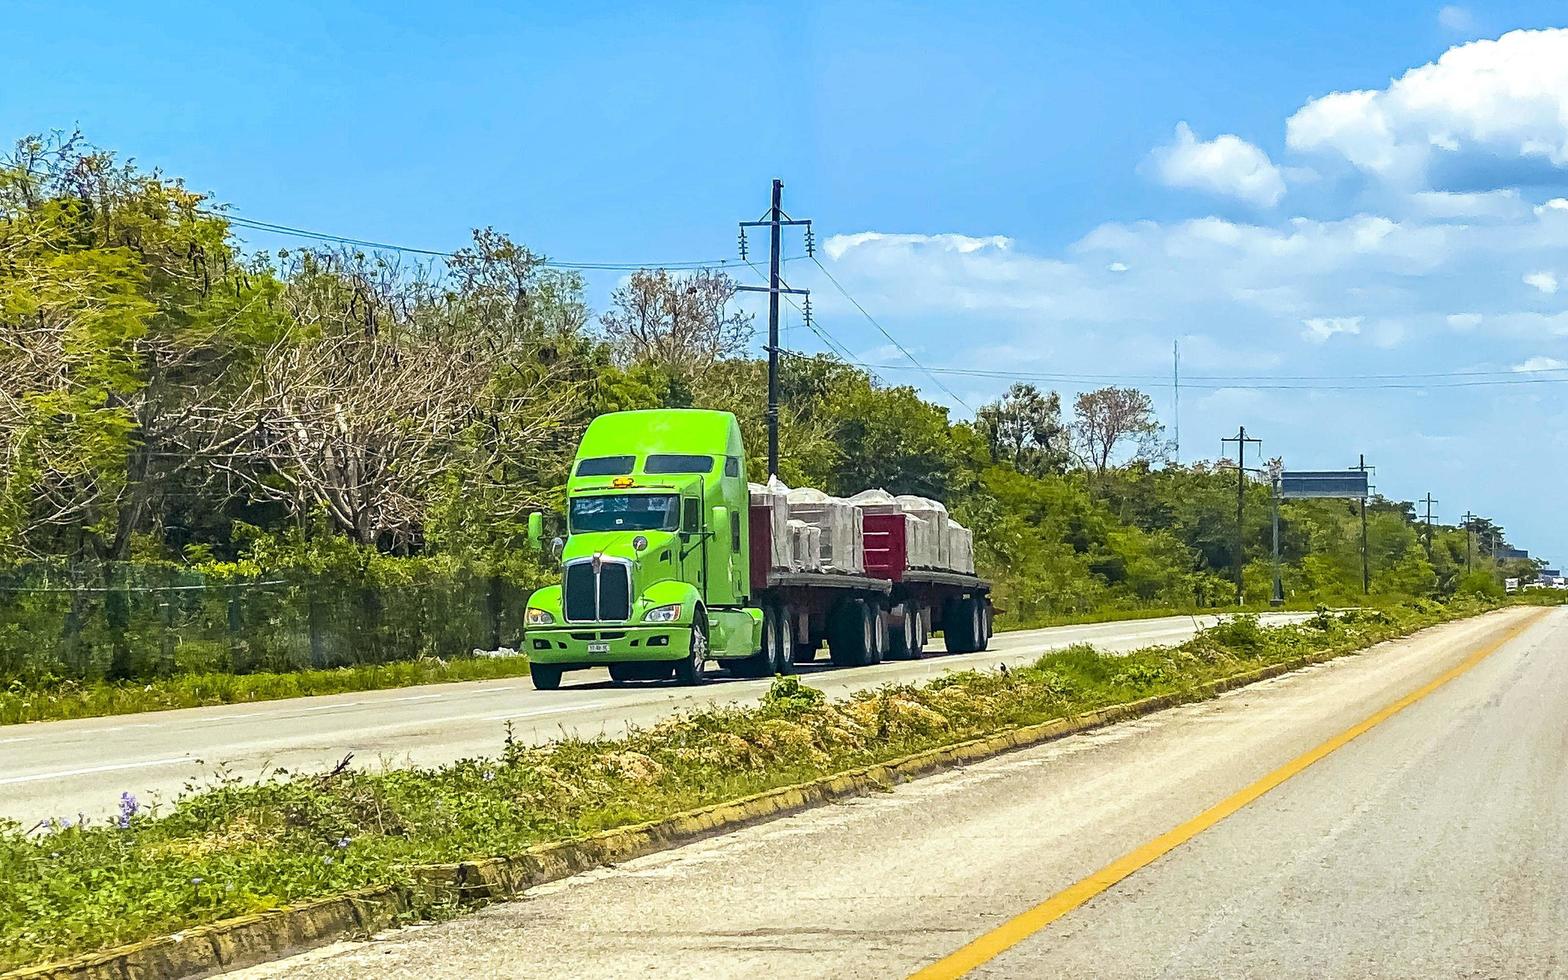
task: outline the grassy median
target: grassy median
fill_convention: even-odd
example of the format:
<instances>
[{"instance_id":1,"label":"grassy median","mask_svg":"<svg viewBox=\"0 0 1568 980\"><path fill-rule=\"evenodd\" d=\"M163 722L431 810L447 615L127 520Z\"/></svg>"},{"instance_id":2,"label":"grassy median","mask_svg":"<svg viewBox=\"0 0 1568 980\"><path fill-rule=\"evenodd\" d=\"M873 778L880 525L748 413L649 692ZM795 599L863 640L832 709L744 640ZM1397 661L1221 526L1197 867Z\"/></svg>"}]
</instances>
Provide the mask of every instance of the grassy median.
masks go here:
<instances>
[{"instance_id":1,"label":"grassy median","mask_svg":"<svg viewBox=\"0 0 1568 980\"><path fill-rule=\"evenodd\" d=\"M778 679L760 706L719 708L676 717L618 739L571 740L534 748L497 738L498 755L421 770L282 773L258 784L219 779L161 807L126 795L117 820L94 823L72 818L0 829L0 969L109 947L207 922L373 884L402 881L408 865L516 853L536 844L629 824L1015 727L1153 695L1193 693L1204 682L1304 656L1335 656L1489 607L1461 600L1313 617L1302 624L1266 629L1244 615L1178 646L1110 656L1083 646L1049 654L1025 668L950 673L923 685L892 685L836 701L792 678Z\"/></svg>"}]
</instances>

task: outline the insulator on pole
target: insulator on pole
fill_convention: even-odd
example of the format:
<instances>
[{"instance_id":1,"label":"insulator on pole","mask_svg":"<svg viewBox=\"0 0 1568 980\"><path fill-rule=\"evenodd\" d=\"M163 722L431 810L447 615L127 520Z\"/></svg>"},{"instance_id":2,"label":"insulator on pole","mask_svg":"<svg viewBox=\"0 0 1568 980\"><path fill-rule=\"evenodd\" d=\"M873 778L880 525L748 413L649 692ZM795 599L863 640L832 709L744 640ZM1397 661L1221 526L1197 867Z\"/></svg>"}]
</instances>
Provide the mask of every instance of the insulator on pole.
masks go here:
<instances>
[{"instance_id":1,"label":"insulator on pole","mask_svg":"<svg viewBox=\"0 0 1568 980\"><path fill-rule=\"evenodd\" d=\"M743 226L739 232L738 241L740 258L743 262L749 260L748 251L748 244L745 230Z\"/></svg>"}]
</instances>

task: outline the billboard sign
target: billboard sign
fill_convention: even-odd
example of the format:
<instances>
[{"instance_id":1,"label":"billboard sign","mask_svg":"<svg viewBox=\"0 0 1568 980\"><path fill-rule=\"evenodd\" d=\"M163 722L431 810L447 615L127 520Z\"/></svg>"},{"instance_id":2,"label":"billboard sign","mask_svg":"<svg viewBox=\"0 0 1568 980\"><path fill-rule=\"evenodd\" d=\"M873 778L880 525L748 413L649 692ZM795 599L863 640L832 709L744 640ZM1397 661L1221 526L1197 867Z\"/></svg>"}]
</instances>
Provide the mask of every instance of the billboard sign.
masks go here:
<instances>
[{"instance_id":1,"label":"billboard sign","mask_svg":"<svg viewBox=\"0 0 1568 980\"><path fill-rule=\"evenodd\" d=\"M1329 471L1283 471L1280 480L1280 496L1285 499L1322 498L1348 498L1365 499L1369 494L1368 472L1360 470L1333 470Z\"/></svg>"},{"instance_id":2,"label":"billboard sign","mask_svg":"<svg viewBox=\"0 0 1568 980\"><path fill-rule=\"evenodd\" d=\"M1505 547L1497 549L1496 556L1499 560L1521 560L1528 559L1528 550Z\"/></svg>"}]
</instances>

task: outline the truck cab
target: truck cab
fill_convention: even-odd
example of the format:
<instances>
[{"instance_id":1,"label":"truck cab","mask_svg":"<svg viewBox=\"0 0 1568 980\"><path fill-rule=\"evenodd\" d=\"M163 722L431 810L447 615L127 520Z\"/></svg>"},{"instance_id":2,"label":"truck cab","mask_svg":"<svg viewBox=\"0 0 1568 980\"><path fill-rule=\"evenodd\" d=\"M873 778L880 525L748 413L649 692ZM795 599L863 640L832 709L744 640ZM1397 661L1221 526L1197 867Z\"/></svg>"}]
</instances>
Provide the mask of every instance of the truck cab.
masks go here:
<instances>
[{"instance_id":1,"label":"truck cab","mask_svg":"<svg viewBox=\"0 0 1568 980\"><path fill-rule=\"evenodd\" d=\"M555 689L566 670L606 665L616 681L675 677L685 683L700 683L709 660L752 657L760 641L762 612L750 607L748 499L744 448L738 423L731 413L710 411L665 409L615 413L598 417L587 427L566 486L567 537L561 548L561 581L534 592L525 611L525 646L536 688Z\"/></svg>"}]
</instances>

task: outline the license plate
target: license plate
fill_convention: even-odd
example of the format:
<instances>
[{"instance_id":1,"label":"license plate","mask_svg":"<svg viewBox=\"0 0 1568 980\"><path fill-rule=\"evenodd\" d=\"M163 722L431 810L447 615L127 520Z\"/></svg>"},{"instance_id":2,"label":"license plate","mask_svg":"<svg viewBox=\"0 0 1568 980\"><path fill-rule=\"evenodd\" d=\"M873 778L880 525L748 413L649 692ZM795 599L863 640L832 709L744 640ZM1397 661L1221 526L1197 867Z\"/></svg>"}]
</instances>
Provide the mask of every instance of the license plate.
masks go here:
<instances>
[{"instance_id":1,"label":"license plate","mask_svg":"<svg viewBox=\"0 0 1568 980\"><path fill-rule=\"evenodd\" d=\"M591 654L600 654L609 652L609 642L590 642L588 645L588 652Z\"/></svg>"}]
</instances>

